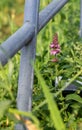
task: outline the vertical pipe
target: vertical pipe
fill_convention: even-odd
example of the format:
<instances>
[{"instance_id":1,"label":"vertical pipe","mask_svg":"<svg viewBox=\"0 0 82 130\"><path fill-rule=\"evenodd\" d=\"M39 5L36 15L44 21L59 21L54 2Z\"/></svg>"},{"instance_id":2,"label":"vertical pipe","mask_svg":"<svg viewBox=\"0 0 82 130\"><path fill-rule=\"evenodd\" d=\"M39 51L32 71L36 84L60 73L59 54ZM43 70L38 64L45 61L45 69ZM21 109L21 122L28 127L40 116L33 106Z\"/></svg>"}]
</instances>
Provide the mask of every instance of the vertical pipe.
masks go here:
<instances>
[{"instance_id":1,"label":"vertical pipe","mask_svg":"<svg viewBox=\"0 0 82 130\"><path fill-rule=\"evenodd\" d=\"M82 0L80 0L80 37L82 37Z\"/></svg>"},{"instance_id":2,"label":"vertical pipe","mask_svg":"<svg viewBox=\"0 0 82 130\"><path fill-rule=\"evenodd\" d=\"M33 79L33 69L31 65L31 61L34 61L35 57L36 43L37 32L38 28L37 29L38 25L39 5L39 0L25 0L25 9L24 18L24 22L29 22L35 26L35 33L33 39L31 40L29 45L23 47L21 51L21 55L20 68L19 76L18 87L17 104L17 108L20 110L25 111L31 111L32 95ZM17 124L16 126L16 130L25 130L25 127L23 125Z\"/></svg>"}]
</instances>

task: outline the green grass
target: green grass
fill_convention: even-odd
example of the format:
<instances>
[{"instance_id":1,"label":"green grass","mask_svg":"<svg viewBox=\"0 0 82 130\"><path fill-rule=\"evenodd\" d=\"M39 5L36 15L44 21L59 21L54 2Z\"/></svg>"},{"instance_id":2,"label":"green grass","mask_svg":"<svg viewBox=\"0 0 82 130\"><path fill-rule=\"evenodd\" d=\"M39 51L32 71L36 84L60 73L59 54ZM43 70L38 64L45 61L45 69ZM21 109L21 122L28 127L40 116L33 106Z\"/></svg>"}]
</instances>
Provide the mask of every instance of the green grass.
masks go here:
<instances>
[{"instance_id":1,"label":"green grass","mask_svg":"<svg viewBox=\"0 0 82 130\"><path fill-rule=\"evenodd\" d=\"M62 91L66 86L67 88L66 83L70 84L71 82L75 83L75 80L80 78L78 77L82 75L82 38L79 37L80 23L80 1L70 0L68 4L60 10L60 12L54 17L50 21L38 35L37 38L36 59L35 64L34 82L33 95L32 113L26 113L16 110L16 101L17 93L19 68L20 58L20 52L17 53L8 64L4 67L0 67L0 122L0 130L14 130L14 125L18 122L22 122L24 123L22 119L21 120L21 115L26 116L32 119L32 122L41 129L46 130L81 130L82 128L82 106L81 97L77 94L79 94L80 90L82 90L82 85L78 84L78 90L73 94L68 95L64 97L63 98ZM1 43L8 37L18 29L22 24L23 19L24 1L22 0L16 0L13 2L10 0L4 0L0 2L0 37L0 43ZM57 63L53 63L51 62L50 49L49 47L54 35L57 31L58 35L59 43L61 47L61 53L57 55L57 57L59 61ZM58 87L59 91L55 89L55 78L59 76L62 76L62 80L59 82ZM51 0L41 0L40 6L40 10L44 8ZM20 117L20 121L18 120L17 116ZM70 79L69 81L67 80Z\"/></svg>"}]
</instances>

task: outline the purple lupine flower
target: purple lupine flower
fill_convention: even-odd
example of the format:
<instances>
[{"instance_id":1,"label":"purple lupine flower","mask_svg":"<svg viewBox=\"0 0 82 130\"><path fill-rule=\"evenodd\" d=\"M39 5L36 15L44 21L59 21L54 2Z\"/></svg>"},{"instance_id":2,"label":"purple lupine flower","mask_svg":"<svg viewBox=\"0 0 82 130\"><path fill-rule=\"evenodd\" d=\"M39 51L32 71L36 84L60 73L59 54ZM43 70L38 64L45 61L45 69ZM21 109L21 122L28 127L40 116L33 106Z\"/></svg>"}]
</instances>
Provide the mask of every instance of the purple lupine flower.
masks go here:
<instances>
[{"instance_id":1,"label":"purple lupine flower","mask_svg":"<svg viewBox=\"0 0 82 130\"><path fill-rule=\"evenodd\" d=\"M51 55L55 55L59 53L60 53L61 49L60 51L60 46L58 41L58 37L57 33L56 33L51 44L50 45L50 50L51 48L50 53ZM55 62L59 61L55 58L51 60L53 61L51 62Z\"/></svg>"}]
</instances>

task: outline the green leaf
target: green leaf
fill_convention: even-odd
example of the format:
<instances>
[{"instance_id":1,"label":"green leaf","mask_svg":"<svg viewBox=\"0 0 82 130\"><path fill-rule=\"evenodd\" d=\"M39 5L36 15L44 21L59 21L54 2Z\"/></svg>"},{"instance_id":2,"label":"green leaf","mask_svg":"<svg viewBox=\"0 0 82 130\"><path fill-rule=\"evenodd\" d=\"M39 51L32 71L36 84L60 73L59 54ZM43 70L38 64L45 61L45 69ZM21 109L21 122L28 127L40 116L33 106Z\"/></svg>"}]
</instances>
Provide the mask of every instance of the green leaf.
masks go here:
<instances>
[{"instance_id":1,"label":"green leaf","mask_svg":"<svg viewBox=\"0 0 82 130\"><path fill-rule=\"evenodd\" d=\"M82 99L79 95L75 94L71 94L67 95L65 99L68 100L74 100L80 103L82 103Z\"/></svg>"},{"instance_id":2,"label":"green leaf","mask_svg":"<svg viewBox=\"0 0 82 130\"><path fill-rule=\"evenodd\" d=\"M8 100L4 100L6 101L0 101L0 120L2 118L6 110L8 109L11 102Z\"/></svg>"}]
</instances>

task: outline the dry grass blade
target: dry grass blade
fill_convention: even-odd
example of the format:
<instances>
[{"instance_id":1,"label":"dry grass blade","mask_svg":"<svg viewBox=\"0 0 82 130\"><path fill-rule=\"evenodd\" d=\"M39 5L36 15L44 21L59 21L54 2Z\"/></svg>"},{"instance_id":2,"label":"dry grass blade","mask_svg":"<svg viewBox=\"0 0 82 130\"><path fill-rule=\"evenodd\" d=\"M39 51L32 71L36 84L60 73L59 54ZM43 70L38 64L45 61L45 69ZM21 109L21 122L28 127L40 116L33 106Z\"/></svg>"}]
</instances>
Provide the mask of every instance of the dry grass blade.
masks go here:
<instances>
[{"instance_id":1,"label":"dry grass blade","mask_svg":"<svg viewBox=\"0 0 82 130\"><path fill-rule=\"evenodd\" d=\"M31 121L27 119L25 119L19 115L17 114L15 114L15 118L16 116L17 120L22 121L25 126L27 129L28 130L39 130L35 124Z\"/></svg>"}]
</instances>

